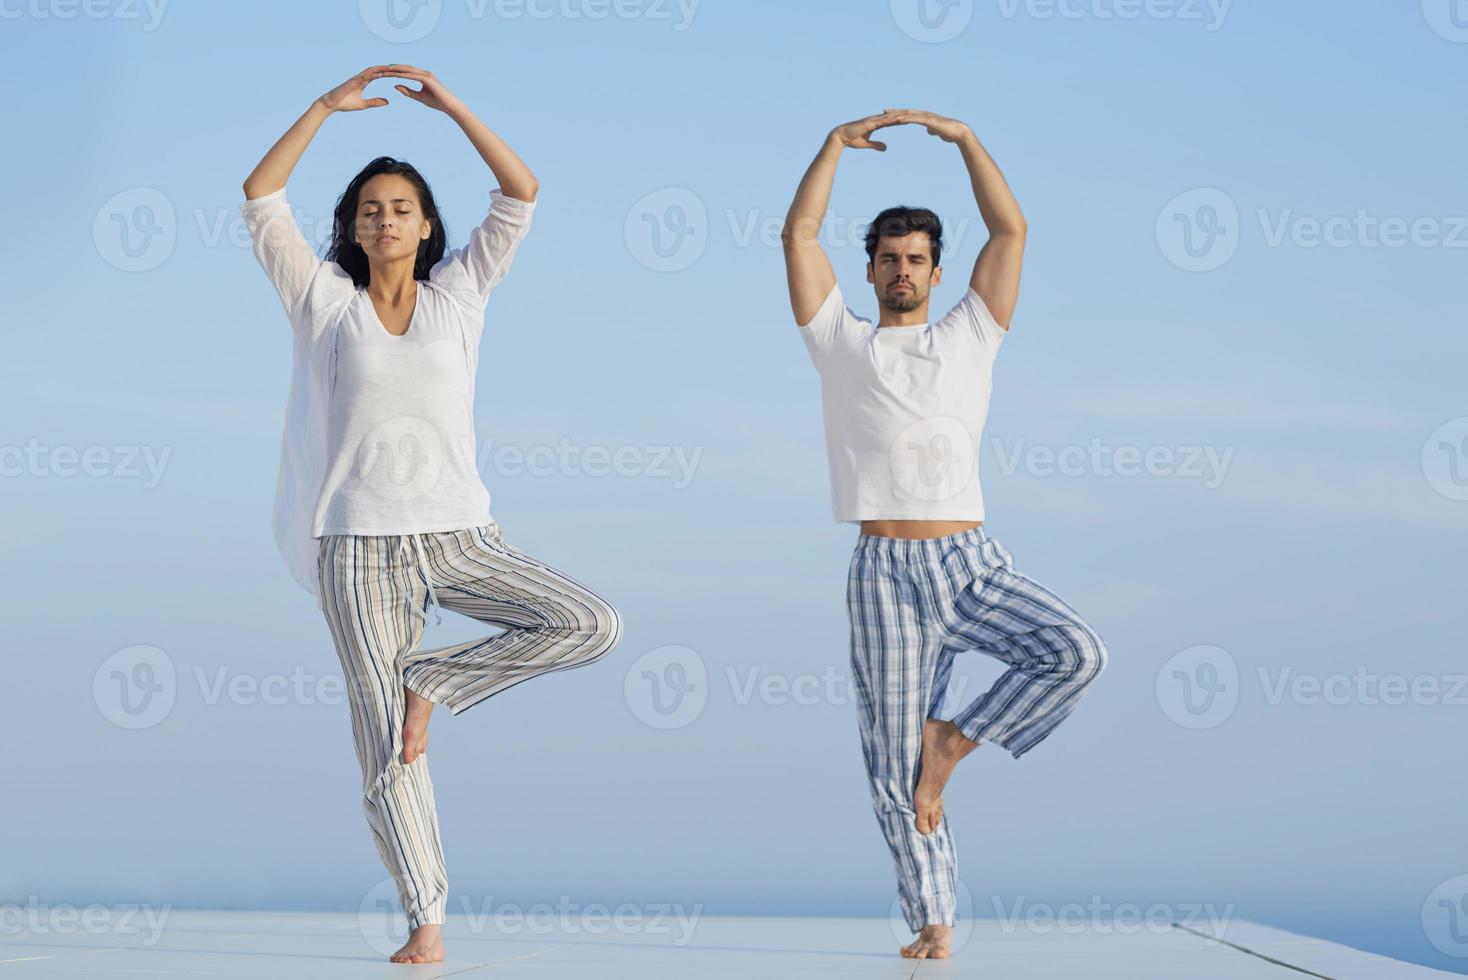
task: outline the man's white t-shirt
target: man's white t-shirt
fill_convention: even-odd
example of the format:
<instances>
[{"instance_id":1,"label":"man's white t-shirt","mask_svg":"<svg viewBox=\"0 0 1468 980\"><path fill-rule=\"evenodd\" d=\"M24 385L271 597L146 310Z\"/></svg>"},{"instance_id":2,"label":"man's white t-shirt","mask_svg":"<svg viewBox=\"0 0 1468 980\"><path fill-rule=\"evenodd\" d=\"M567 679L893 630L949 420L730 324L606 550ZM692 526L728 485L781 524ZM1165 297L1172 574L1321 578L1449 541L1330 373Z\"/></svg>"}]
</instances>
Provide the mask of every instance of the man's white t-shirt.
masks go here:
<instances>
[{"instance_id":1,"label":"man's white t-shirt","mask_svg":"<svg viewBox=\"0 0 1468 980\"><path fill-rule=\"evenodd\" d=\"M950 312L936 322L907 326L878 327L846 308L839 286L834 286L810 323L798 327L820 377L833 510L838 523L877 519L928 520L984 520L984 507L978 472L979 448L990 401L992 363L1007 332L994 318L977 293L970 288Z\"/></svg>"},{"instance_id":2,"label":"man's white t-shirt","mask_svg":"<svg viewBox=\"0 0 1468 980\"><path fill-rule=\"evenodd\" d=\"M389 335L367 294L339 264L322 260L301 233L282 189L240 204L256 257L276 291L293 329L293 366L278 473L273 525L276 541L296 582L320 599L316 565L320 536L332 533L378 535L461 529L491 523L490 495L478 473L472 411L480 341L489 294L506 273L530 223L534 205L491 190L488 214L462 247L448 252L417 285L416 306L406 334Z\"/></svg>"}]
</instances>

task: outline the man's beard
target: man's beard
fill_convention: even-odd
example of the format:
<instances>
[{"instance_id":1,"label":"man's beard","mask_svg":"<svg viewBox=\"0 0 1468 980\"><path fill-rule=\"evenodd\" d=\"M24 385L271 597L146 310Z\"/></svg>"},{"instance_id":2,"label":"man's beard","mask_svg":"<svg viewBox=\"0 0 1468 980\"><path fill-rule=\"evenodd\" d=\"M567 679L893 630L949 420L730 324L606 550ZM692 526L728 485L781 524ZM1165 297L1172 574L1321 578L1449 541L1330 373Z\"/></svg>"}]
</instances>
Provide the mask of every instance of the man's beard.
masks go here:
<instances>
[{"instance_id":1,"label":"man's beard","mask_svg":"<svg viewBox=\"0 0 1468 980\"><path fill-rule=\"evenodd\" d=\"M883 304L890 312L903 313L909 312L919 307L922 301L913 288L906 291L891 291L883 298Z\"/></svg>"}]
</instances>

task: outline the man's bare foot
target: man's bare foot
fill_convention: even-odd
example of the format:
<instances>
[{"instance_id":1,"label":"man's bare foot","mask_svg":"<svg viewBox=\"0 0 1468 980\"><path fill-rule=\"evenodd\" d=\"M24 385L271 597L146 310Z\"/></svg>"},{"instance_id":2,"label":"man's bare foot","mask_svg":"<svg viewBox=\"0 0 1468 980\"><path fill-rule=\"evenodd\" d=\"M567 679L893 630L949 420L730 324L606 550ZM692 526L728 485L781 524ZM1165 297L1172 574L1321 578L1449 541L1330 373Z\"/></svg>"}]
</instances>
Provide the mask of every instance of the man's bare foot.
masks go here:
<instances>
[{"instance_id":1,"label":"man's bare foot","mask_svg":"<svg viewBox=\"0 0 1468 980\"><path fill-rule=\"evenodd\" d=\"M436 924L425 924L413 930L406 944L390 956L390 961L402 963L427 963L444 961L445 955L444 947L440 939L440 926Z\"/></svg>"},{"instance_id":2,"label":"man's bare foot","mask_svg":"<svg viewBox=\"0 0 1468 980\"><path fill-rule=\"evenodd\" d=\"M908 958L948 958L952 931L950 926L933 924L925 926L914 941L901 949L901 956Z\"/></svg>"},{"instance_id":3,"label":"man's bare foot","mask_svg":"<svg viewBox=\"0 0 1468 980\"><path fill-rule=\"evenodd\" d=\"M403 750L401 759L404 764L410 764L427 750L428 738L428 724L434 703L420 696L405 685L405 707L402 737Z\"/></svg>"},{"instance_id":4,"label":"man's bare foot","mask_svg":"<svg viewBox=\"0 0 1468 980\"><path fill-rule=\"evenodd\" d=\"M928 719L925 723L921 753L921 772L914 796L915 824L920 834L929 834L937 830L943 815L942 791L959 760L975 749L979 743L970 741L952 721Z\"/></svg>"}]
</instances>

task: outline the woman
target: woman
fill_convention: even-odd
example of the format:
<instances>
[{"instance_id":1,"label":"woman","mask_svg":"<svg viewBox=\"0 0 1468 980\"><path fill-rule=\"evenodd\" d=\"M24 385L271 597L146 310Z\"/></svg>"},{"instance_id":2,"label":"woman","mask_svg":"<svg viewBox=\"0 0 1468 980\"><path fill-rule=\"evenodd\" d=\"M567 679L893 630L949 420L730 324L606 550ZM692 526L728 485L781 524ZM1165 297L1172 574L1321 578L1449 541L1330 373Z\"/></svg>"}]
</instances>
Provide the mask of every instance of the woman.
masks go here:
<instances>
[{"instance_id":1,"label":"woman","mask_svg":"<svg viewBox=\"0 0 1468 980\"><path fill-rule=\"evenodd\" d=\"M363 775L364 807L380 856L395 878L411 934L392 961L420 963L444 959L439 931L447 906L447 883L426 756L429 716L435 704L446 703L454 715L532 676L594 662L616 647L623 629L618 610L578 581L506 543L477 470L472 412L479 341L489 292L504 275L529 224L539 184L524 162L430 72L402 64L369 68L320 97L270 150L244 183L243 212L256 256L279 294L294 334L294 365L277 489L274 534L298 583L318 596L347 681L354 738ZM336 205L331 247L324 261L307 244L284 197L287 178L327 115L387 105L387 99L362 97L367 83L386 76L415 80L422 87L394 86L406 96L449 116L461 127L497 179L487 216L464 247L445 254L446 233L428 184L412 165L380 156L353 178ZM431 603L503 628L485 639L429 650L417 650Z\"/></svg>"}]
</instances>

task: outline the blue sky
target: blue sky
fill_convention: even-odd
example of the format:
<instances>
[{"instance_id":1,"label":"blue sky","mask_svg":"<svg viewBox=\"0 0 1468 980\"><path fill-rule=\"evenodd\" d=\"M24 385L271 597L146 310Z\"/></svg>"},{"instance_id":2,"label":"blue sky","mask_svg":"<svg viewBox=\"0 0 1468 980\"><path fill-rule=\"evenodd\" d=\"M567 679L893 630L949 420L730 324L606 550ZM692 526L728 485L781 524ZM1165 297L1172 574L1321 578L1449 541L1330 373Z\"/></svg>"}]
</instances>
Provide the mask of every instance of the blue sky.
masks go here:
<instances>
[{"instance_id":1,"label":"blue sky","mask_svg":"<svg viewBox=\"0 0 1468 980\"><path fill-rule=\"evenodd\" d=\"M1468 517L1468 408L1463 399L1463 91L1468 13L1443 3L968 2L926 8L886 2L627 2L603 18L593 0L385 6L374 3L100 6L72 18L61 3L7 9L8 228L0 249L11 275L3 395L12 711L27 746L8 760L14 850L0 872L0 901L171 903L180 907L353 908L382 874L360 811L346 706L321 694L338 670L325 622L280 563L268 530L290 362L289 329L242 232L240 182L314 97L367 65L399 60L432 70L521 154L542 181L534 227L488 309L475 409L483 473L507 540L570 571L624 608L624 644L600 665L525 685L433 728L433 769L454 894L537 900L703 903L706 913L887 914L891 866L869 808L845 672L844 577L856 531L831 520L816 375L791 322L776 231L802 172L831 126L895 105L925 108L969 122L1002 168L1032 227L1019 304L998 362L981 462L988 526L1026 572L1067 598L1107 638L1112 666L1067 724L1023 761L982 749L963 764L945 796L976 915L995 915L994 902L1200 905L1467 973L1461 810L1462 543ZM852 307L871 316L860 225L890 203L931 206L952 232L935 307L956 303L983 236L957 149L913 128L886 131L887 154L847 152L832 193L829 253ZM382 153L404 157L429 176L455 245L482 217L494 179L451 121L377 84L390 107L330 118L294 173L287 193L309 231L364 162ZM174 672L160 718L139 729L119 724L106 680L135 647ZM698 710L662 729L639 679L674 662L702 677ZM476 624L449 616L429 643L477 636ZM998 671L971 653L960 677L976 686ZM601 472L586 451L624 452L624 473ZM531 473L505 447L551 459Z\"/></svg>"}]
</instances>

